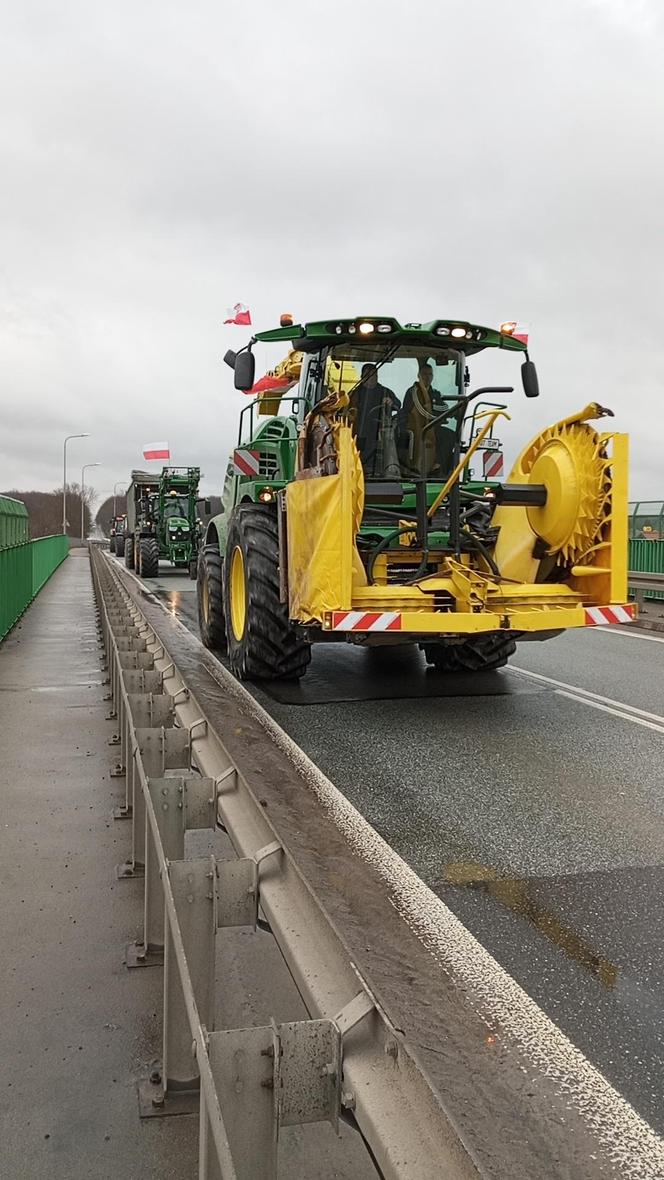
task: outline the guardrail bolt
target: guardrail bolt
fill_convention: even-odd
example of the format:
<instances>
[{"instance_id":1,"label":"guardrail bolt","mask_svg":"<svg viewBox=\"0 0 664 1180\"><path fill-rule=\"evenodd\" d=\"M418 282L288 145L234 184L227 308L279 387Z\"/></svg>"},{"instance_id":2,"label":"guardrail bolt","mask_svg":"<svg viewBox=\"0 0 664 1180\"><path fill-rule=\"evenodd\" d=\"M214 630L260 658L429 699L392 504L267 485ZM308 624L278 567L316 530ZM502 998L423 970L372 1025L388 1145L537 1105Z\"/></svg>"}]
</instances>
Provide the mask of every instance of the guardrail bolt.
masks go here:
<instances>
[{"instance_id":1,"label":"guardrail bolt","mask_svg":"<svg viewBox=\"0 0 664 1180\"><path fill-rule=\"evenodd\" d=\"M150 1076L150 1082L156 1085L161 1082L161 1074L160 1069L156 1068L151 1071Z\"/></svg>"},{"instance_id":2,"label":"guardrail bolt","mask_svg":"<svg viewBox=\"0 0 664 1180\"><path fill-rule=\"evenodd\" d=\"M351 1091L343 1091L341 1097L341 1105L346 1109L354 1110L356 1103L355 1094Z\"/></svg>"},{"instance_id":3,"label":"guardrail bolt","mask_svg":"<svg viewBox=\"0 0 664 1180\"><path fill-rule=\"evenodd\" d=\"M152 1097L152 1105L155 1107L159 1107L164 1105L164 1095L165 1094L161 1093Z\"/></svg>"}]
</instances>

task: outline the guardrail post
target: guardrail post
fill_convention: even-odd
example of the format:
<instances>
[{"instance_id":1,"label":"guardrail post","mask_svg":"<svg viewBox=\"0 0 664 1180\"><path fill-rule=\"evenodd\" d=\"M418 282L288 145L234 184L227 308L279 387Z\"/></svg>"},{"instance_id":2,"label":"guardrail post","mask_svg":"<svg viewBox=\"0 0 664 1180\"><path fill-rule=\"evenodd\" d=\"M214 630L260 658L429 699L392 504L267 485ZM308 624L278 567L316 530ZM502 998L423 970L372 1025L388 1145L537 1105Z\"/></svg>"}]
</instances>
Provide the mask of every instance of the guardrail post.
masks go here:
<instances>
[{"instance_id":1,"label":"guardrail post","mask_svg":"<svg viewBox=\"0 0 664 1180\"><path fill-rule=\"evenodd\" d=\"M199 1072L190 1028L188 1002L195 1004L201 1024L206 1028L212 1027L214 1020L214 984L216 913L216 875L213 857L169 862L167 870L167 884L172 896L174 915L166 901L164 965L163 1053L160 1083L144 1082L139 1085L139 1110L142 1117L190 1113L198 1109Z\"/></svg>"},{"instance_id":2,"label":"guardrail post","mask_svg":"<svg viewBox=\"0 0 664 1180\"><path fill-rule=\"evenodd\" d=\"M163 964L164 939L164 912L163 887L161 878L163 861L183 860L185 852L185 834L187 830L214 829L214 780L193 775L149 779L147 785L149 798L147 806L148 819L145 842L144 931L143 942L130 944L125 959L127 968ZM157 839L161 846L161 857L158 852Z\"/></svg>"},{"instance_id":3,"label":"guardrail post","mask_svg":"<svg viewBox=\"0 0 664 1180\"><path fill-rule=\"evenodd\" d=\"M132 726L136 724L136 720L125 706L125 695L142 697L151 693L153 697L163 694L162 674L156 670L138 669L136 670L125 670L122 675L122 683L123 691L120 692L119 725L121 741L121 749L120 760L110 772L110 777L114 778L125 777L125 805L114 808L113 815L115 819L131 818L132 810L129 789L129 777L127 773L127 764L131 748L131 736ZM145 725L150 724L149 719L139 722Z\"/></svg>"},{"instance_id":4,"label":"guardrail post","mask_svg":"<svg viewBox=\"0 0 664 1180\"><path fill-rule=\"evenodd\" d=\"M188 732L178 728L162 728L134 728L132 757L129 772L131 776L132 825L132 854L130 860L117 867L116 874L119 879L144 876L145 836L145 801L142 782L150 777L162 777L166 769L190 770L190 745Z\"/></svg>"},{"instance_id":5,"label":"guardrail post","mask_svg":"<svg viewBox=\"0 0 664 1180\"><path fill-rule=\"evenodd\" d=\"M208 1054L228 1137L237 1180L276 1180L277 1172L279 1131L282 1126L328 1121L337 1126L341 1097L341 1034L336 1022L324 1019L289 1022L279 1025L218 1031L209 1035ZM216 1180L219 1174L211 1160L215 1151L208 1138L207 1180Z\"/></svg>"}]
</instances>

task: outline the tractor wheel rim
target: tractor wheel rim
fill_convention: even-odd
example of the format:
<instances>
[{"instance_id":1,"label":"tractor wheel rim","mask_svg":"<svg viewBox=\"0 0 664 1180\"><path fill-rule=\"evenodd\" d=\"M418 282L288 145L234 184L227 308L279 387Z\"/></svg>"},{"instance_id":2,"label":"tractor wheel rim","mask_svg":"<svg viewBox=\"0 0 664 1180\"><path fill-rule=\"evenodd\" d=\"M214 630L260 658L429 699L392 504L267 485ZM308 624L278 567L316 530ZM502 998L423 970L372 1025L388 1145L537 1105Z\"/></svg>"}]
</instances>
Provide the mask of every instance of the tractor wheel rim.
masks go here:
<instances>
[{"instance_id":1,"label":"tractor wheel rim","mask_svg":"<svg viewBox=\"0 0 664 1180\"><path fill-rule=\"evenodd\" d=\"M231 560L230 583L230 605L231 623L234 636L237 641L241 641L245 633L247 612L247 592L243 552L237 545L233 552Z\"/></svg>"},{"instance_id":2,"label":"tractor wheel rim","mask_svg":"<svg viewBox=\"0 0 664 1180\"><path fill-rule=\"evenodd\" d=\"M207 576L203 579L202 590L202 610L204 622L207 624L209 623L209 603L210 597L208 577Z\"/></svg>"}]
</instances>

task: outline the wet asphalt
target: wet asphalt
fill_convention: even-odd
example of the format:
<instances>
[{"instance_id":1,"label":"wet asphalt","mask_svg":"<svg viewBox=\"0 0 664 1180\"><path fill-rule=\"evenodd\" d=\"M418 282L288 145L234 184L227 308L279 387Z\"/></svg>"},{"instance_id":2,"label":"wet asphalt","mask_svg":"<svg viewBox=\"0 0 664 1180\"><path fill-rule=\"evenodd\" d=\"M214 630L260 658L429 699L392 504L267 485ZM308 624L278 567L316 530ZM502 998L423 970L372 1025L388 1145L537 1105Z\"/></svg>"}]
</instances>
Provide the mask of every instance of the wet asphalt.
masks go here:
<instances>
[{"instance_id":1,"label":"wet asphalt","mask_svg":"<svg viewBox=\"0 0 664 1180\"><path fill-rule=\"evenodd\" d=\"M569 633L546 643L521 644L510 668L478 681L446 678L426 670L419 652L370 652L338 645L315 647L310 671L301 685L251 689L268 711L598 1068L657 1130L664 1133L664 1008L662 998L664 954L664 636L623 629ZM195 584L163 568L161 579L148 583L172 612L197 634Z\"/></svg>"}]
</instances>

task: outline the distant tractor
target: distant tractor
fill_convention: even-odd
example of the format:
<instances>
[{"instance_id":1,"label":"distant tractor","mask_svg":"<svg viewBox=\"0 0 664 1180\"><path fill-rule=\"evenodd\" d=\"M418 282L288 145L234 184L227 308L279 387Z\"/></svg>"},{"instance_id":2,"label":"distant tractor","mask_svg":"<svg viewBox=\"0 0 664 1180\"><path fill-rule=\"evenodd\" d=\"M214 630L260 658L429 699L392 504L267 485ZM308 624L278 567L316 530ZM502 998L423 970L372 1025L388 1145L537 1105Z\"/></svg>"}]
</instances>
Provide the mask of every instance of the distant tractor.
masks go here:
<instances>
[{"instance_id":1,"label":"distant tractor","mask_svg":"<svg viewBox=\"0 0 664 1180\"><path fill-rule=\"evenodd\" d=\"M132 471L132 480L127 493L127 529L124 552L127 568L135 568L140 576L150 578L158 577L160 558L168 561L177 568L186 568L195 578L200 530L197 514L198 492L200 469L191 467L165 467L158 477L139 471Z\"/></svg>"},{"instance_id":2,"label":"distant tractor","mask_svg":"<svg viewBox=\"0 0 664 1180\"><path fill-rule=\"evenodd\" d=\"M126 514L114 516L111 522L109 541L109 546L110 552L122 557L125 550L125 534Z\"/></svg>"},{"instance_id":3,"label":"distant tractor","mask_svg":"<svg viewBox=\"0 0 664 1180\"><path fill-rule=\"evenodd\" d=\"M208 522L197 568L200 632L206 647L227 650L231 670L242 679L298 678L306 672L313 643L337 641L365 646L417 644L428 663L444 673L490 672L504 665L521 641L547 639L571 628L632 620L635 608L627 600L627 437L593 424L612 413L595 402L538 432L522 451L507 479L497 478L495 422L508 416L503 398L513 387L469 384L477 353L518 359L525 396L538 396L537 376L524 335L513 321L496 330L452 318L402 325L391 317L367 316L294 325L286 317L280 328L259 333L240 352L226 354L238 389L258 395L241 414L238 444L228 466L221 513ZM291 351L275 370L255 384L254 341L284 343ZM473 468L481 454L485 456L479 478Z\"/></svg>"}]
</instances>

